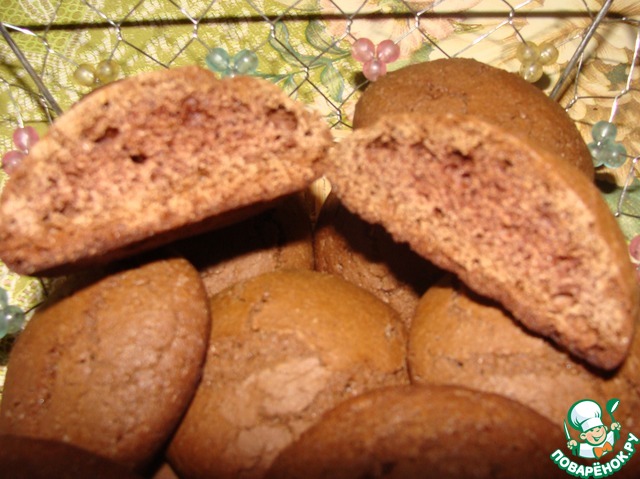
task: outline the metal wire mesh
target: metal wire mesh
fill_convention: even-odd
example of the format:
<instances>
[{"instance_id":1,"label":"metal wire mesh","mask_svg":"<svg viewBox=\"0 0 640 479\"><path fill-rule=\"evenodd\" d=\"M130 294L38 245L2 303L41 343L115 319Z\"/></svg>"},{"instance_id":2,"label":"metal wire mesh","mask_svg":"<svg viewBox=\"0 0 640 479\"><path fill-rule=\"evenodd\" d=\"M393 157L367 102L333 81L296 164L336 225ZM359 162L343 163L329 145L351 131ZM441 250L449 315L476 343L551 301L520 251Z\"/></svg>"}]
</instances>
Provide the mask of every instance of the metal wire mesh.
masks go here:
<instances>
[{"instance_id":1,"label":"metal wire mesh","mask_svg":"<svg viewBox=\"0 0 640 479\"><path fill-rule=\"evenodd\" d=\"M350 54L351 45L362 36L377 42L389 38L400 47L402 57L389 68L445 57L470 57L510 71L519 70L516 49L523 41L552 42L560 51L558 62L547 67L538 86L560 101L588 141L592 125L601 119L617 123L619 141L625 144L629 161L617 171L603 173L609 182L603 191L626 233L637 230L640 208L632 194L638 187L635 173L640 153L640 98L638 91L640 36L640 8L635 1L559 0L524 0L518 3L502 0L127 0L4 0L0 8L0 25L7 41L0 41L0 148L3 152L12 148L11 133L19 126L32 125L41 132L60 114L96 86L83 86L74 81L74 72L83 64L94 65L103 60L113 60L120 68L119 78L150 70L190 64L205 65L205 57L212 48L224 48L232 58L242 50L254 51L260 60L255 74L280 85L287 93L321 112L338 137L349 132L354 105L367 82L362 73L362 66ZM0 285L12 293L12 301L27 310L38 302L43 292L40 282L14 275L0 264ZM0 363L9 343L0 341ZM8 177L0 171L0 189ZM0 367L0 387L3 371Z\"/></svg>"}]
</instances>

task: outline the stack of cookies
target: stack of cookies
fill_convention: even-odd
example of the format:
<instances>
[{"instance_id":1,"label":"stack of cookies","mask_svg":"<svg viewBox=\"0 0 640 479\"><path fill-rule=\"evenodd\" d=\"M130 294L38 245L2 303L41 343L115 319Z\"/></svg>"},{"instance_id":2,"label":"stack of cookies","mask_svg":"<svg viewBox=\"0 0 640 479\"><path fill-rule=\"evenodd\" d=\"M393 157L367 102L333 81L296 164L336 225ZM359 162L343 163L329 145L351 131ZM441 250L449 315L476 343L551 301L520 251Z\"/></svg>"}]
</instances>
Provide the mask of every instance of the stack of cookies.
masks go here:
<instances>
[{"instance_id":1,"label":"stack of cookies","mask_svg":"<svg viewBox=\"0 0 640 479\"><path fill-rule=\"evenodd\" d=\"M18 274L65 277L19 336L11 354L0 412L0 439L10 453L0 454L0 476L9 469L16 477L86 477L91 468L126 477L233 478L360 477L561 477L565 474L550 456L558 449L571 456L562 427L568 408L579 399L617 400L616 425L640 432L640 345L634 335L639 304L637 285L623 236L593 181L593 165L575 126L560 107L518 76L470 60L450 59L406 67L380 79L363 93L355 111L354 132L336 144L322 118L266 81L249 77L218 79L204 69L187 67L140 75L97 89L60 117L7 182L0 200L0 258ZM323 176L333 187L315 222L306 200L311 184ZM58 456L56 470L29 458ZM639 473L633 460L619 475Z\"/></svg>"}]
</instances>

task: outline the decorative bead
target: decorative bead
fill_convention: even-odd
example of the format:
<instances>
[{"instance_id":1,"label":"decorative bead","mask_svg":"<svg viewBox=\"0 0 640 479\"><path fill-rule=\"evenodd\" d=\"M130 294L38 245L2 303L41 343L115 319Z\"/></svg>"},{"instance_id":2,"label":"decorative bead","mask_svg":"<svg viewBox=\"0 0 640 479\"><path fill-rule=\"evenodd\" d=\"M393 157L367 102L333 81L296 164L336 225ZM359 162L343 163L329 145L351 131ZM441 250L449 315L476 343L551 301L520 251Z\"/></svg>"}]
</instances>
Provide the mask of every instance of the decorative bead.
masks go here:
<instances>
[{"instance_id":1,"label":"decorative bead","mask_svg":"<svg viewBox=\"0 0 640 479\"><path fill-rule=\"evenodd\" d=\"M233 75L237 74L244 75L252 73L257 69L258 63L258 59L257 55L253 52L249 50L243 50L236 54L233 61L232 74Z\"/></svg>"},{"instance_id":2,"label":"decorative bead","mask_svg":"<svg viewBox=\"0 0 640 479\"><path fill-rule=\"evenodd\" d=\"M633 262L640 265L640 235L635 235L631 240L629 244L629 253Z\"/></svg>"},{"instance_id":3,"label":"decorative bead","mask_svg":"<svg viewBox=\"0 0 640 479\"><path fill-rule=\"evenodd\" d=\"M73 76L77 83L83 86L93 86L95 82L96 78L96 74L95 70L93 66L89 64L82 64L74 71Z\"/></svg>"},{"instance_id":4,"label":"decorative bead","mask_svg":"<svg viewBox=\"0 0 640 479\"><path fill-rule=\"evenodd\" d=\"M587 145L590 151L595 168L603 166L614 169L623 165L626 161L626 157L627 153L625 148L622 144L615 141L617 133L617 128L613 123L606 121L599 121L592 127L592 136L594 141Z\"/></svg>"},{"instance_id":5,"label":"decorative bead","mask_svg":"<svg viewBox=\"0 0 640 479\"><path fill-rule=\"evenodd\" d=\"M2 167L7 174L12 174L22 161L32 147L36 144L39 139L39 136L36 130L30 126L18 128L13 132L13 142L16 148L15 150L12 150L5 153L2 158Z\"/></svg>"},{"instance_id":6,"label":"decorative bead","mask_svg":"<svg viewBox=\"0 0 640 479\"><path fill-rule=\"evenodd\" d=\"M613 123L606 121L598 121L592 128L592 137L594 141L599 142L597 141L609 140L614 141L617 135L617 127Z\"/></svg>"},{"instance_id":7,"label":"decorative bead","mask_svg":"<svg viewBox=\"0 0 640 479\"><path fill-rule=\"evenodd\" d=\"M221 48L215 48L210 50L205 58L205 62L209 69L218 73L223 77L241 75L247 75L253 73L257 69L259 61L257 55L253 52L249 50L242 50L236 54L232 59L225 49Z\"/></svg>"},{"instance_id":8,"label":"decorative bead","mask_svg":"<svg viewBox=\"0 0 640 479\"><path fill-rule=\"evenodd\" d=\"M4 315L3 319L6 326L6 334L14 334L18 333L22 329L25 322L25 315L23 311L18 306L10 305L4 308Z\"/></svg>"},{"instance_id":9,"label":"decorative bead","mask_svg":"<svg viewBox=\"0 0 640 479\"><path fill-rule=\"evenodd\" d=\"M400 49L392 40L383 40L376 47L370 39L366 38L361 38L354 42L351 52L354 59L363 64L363 74L369 81L375 81L381 76L385 75L387 71L387 64L397 60L400 55Z\"/></svg>"},{"instance_id":10,"label":"decorative bead","mask_svg":"<svg viewBox=\"0 0 640 479\"><path fill-rule=\"evenodd\" d=\"M378 59L374 59L365 63L363 66L363 73L366 78L371 81L375 81L381 76L386 75L386 64Z\"/></svg>"},{"instance_id":11,"label":"decorative bead","mask_svg":"<svg viewBox=\"0 0 640 479\"><path fill-rule=\"evenodd\" d=\"M111 60L104 60L99 62L95 70L95 75L101 83L108 83L114 81L118 76L120 70L119 66L115 61Z\"/></svg>"},{"instance_id":12,"label":"decorative bead","mask_svg":"<svg viewBox=\"0 0 640 479\"><path fill-rule=\"evenodd\" d=\"M399 58L400 54L400 49L397 44L390 40L384 40L378 44L377 49L377 56L379 60L385 64L391 63L395 61Z\"/></svg>"},{"instance_id":13,"label":"decorative bead","mask_svg":"<svg viewBox=\"0 0 640 479\"><path fill-rule=\"evenodd\" d=\"M520 44L516 51L516 58L521 62L520 75L527 81L533 83L537 82L543 76L543 67L551 64L557 61L558 55L558 50L551 43L547 42L543 43L539 46L533 42L527 41Z\"/></svg>"},{"instance_id":14,"label":"decorative bead","mask_svg":"<svg viewBox=\"0 0 640 479\"><path fill-rule=\"evenodd\" d=\"M208 67L215 72L222 73L228 70L230 63L230 59L227 51L221 48L215 48L210 50L206 57L205 56L205 61Z\"/></svg>"},{"instance_id":15,"label":"decorative bead","mask_svg":"<svg viewBox=\"0 0 640 479\"><path fill-rule=\"evenodd\" d=\"M558 60L559 54L558 50L552 43L545 42L540 45L539 50L540 48L539 58L538 62L545 66L550 65L554 63Z\"/></svg>"},{"instance_id":16,"label":"decorative bead","mask_svg":"<svg viewBox=\"0 0 640 479\"><path fill-rule=\"evenodd\" d=\"M366 38L360 38L354 42L351 52L354 59L361 63L365 63L374 59L376 49L374 43L370 39Z\"/></svg>"},{"instance_id":17,"label":"decorative bead","mask_svg":"<svg viewBox=\"0 0 640 479\"><path fill-rule=\"evenodd\" d=\"M20 164L25 156L23 152L15 150L11 150L3 155L2 160L2 166L5 172L9 175L13 173Z\"/></svg>"},{"instance_id":18,"label":"decorative bead","mask_svg":"<svg viewBox=\"0 0 640 479\"><path fill-rule=\"evenodd\" d=\"M537 62L531 63L523 63L521 67L520 72L521 76L528 82L533 83L537 82L541 78L543 74L543 70L541 64Z\"/></svg>"},{"instance_id":19,"label":"decorative bead","mask_svg":"<svg viewBox=\"0 0 640 479\"><path fill-rule=\"evenodd\" d=\"M533 42L524 42L519 45L516 51L516 57L521 63L525 64L529 64L537 61L540 56L540 48Z\"/></svg>"},{"instance_id":20,"label":"decorative bead","mask_svg":"<svg viewBox=\"0 0 640 479\"><path fill-rule=\"evenodd\" d=\"M30 126L25 126L27 127L18 128L14 131L13 136L13 142L17 149L25 153L28 153L31 147L38 141L39 137L38 133L34 128Z\"/></svg>"},{"instance_id":21,"label":"decorative bead","mask_svg":"<svg viewBox=\"0 0 640 479\"><path fill-rule=\"evenodd\" d=\"M622 166L626 161L626 154L627 156L626 148L620 143L612 143L608 149L606 150L606 154L603 159L603 163L606 167L614 169Z\"/></svg>"},{"instance_id":22,"label":"decorative bead","mask_svg":"<svg viewBox=\"0 0 640 479\"><path fill-rule=\"evenodd\" d=\"M25 321L25 314L20 307L8 304L8 293L2 288L0 288L0 339L9 334L16 334L23 328Z\"/></svg>"}]
</instances>

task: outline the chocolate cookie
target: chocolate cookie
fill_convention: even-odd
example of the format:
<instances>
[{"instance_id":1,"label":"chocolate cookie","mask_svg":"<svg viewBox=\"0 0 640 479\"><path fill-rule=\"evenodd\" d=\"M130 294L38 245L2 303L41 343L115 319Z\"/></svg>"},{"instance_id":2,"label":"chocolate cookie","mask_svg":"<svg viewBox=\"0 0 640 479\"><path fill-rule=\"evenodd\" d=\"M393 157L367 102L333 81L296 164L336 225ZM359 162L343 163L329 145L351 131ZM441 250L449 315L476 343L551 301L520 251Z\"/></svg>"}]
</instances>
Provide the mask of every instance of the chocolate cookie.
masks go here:
<instances>
[{"instance_id":1,"label":"chocolate cookie","mask_svg":"<svg viewBox=\"0 0 640 479\"><path fill-rule=\"evenodd\" d=\"M206 293L196 270L184 259L171 259L147 264L111 275L35 313L11 351L0 411L0 433L63 441L138 470L144 469L162 448L181 418L193 395L202 371L210 323Z\"/></svg>"},{"instance_id":2,"label":"chocolate cookie","mask_svg":"<svg viewBox=\"0 0 640 479\"><path fill-rule=\"evenodd\" d=\"M195 66L189 66L140 74L105 86L89 94L56 120L48 132L34 147L4 187L0 201L0 258L16 273L32 275L56 275L111 260L232 222L260 209L276 198L302 190L321 174L317 164L332 141L328 126L318 115L310 113L302 103L295 102L273 83L253 77L217 78L212 72Z\"/></svg>"},{"instance_id":3,"label":"chocolate cookie","mask_svg":"<svg viewBox=\"0 0 640 479\"><path fill-rule=\"evenodd\" d=\"M336 276L309 271L284 270L262 275L236 284L211 299L212 329L204 375L191 406L169 446L167 457L179 476L189 478L261 477L277 453L294 440L326 411L345 399L377 387L408 383L405 361L405 335L397 313L370 293Z\"/></svg>"},{"instance_id":4,"label":"chocolate cookie","mask_svg":"<svg viewBox=\"0 0 640 479\"><path fill-rule=\"evenodd\" d=\"M0 435L0 479L143 479L124 467L97 455L63 442L36 439L32 438L6 435Z\"/></svg>"},{"instance_id":5,"label":"chocolate cookie","mask_svg":"<svg viewBox=\"0 0 640 479\"><path fill-rule=\"evenodd\" d=\"M597 402L604 409L609 400L619 399L614 420L621 424L622 445L629 432L636 434L640 426L640 335L636 332L628 357L619 369L611 372L598 370L560 350L546 339L534 335L527 331L496 303L476 295L450 275L428 291L420 300L409 336L408 363L412 382L416 384L445 384L465 387L502 395L532 408L555 424L561 424L566 418L570 406L580 400L587 398ZM624 477L637 477L640 473L640 461L633 461L615 474ZM612 419L605 415L602 419L608 429L611 425ZM558 425L557 436L564 436ZM580 434L570 428L576 439ZM565 454L572 455L565 449Z\"/></svg>"},{"instance_id":6,"label":"chocolate cookie","mask_svg":"<svg viewBox=\"0 0 640 479\"><path fill-rule=\"evenodd\" d=\"M457 113L476 117L548 150L552 154L575 166L590 178L594 179L594 169L592 157L579 131L564 109L538 88L516 74L468 58L446 58L410 65L389 73L368 86L356 104L354 115L354 128L361 128L373 124L379 119L397 113L423 112L431 114Z\"/></svg>"},{"instance_id":7,"label":"chocolate cookie","mask_svg":"<svg viewBox=\"0 0 640 479\"><path fill-rule=\"evenodd\" d=\"M387 116L371 126L357 130L337 144L330 154L326 174L338 198L350 210L369 222L382 224L398 242L406 242L418 253L440 267L455 273L477 293L497 300L528 328L553 340L574 354L601 368L612 369L620 365L628 352L638 311L638 287L625 239L613 215L594 184L561 159L506 131L471 116L449 114L428 116L422 113Z\"/></svg>"},{"instance_id":8,"label":"chocolate cookie","mask_svg":"<svg viewBox=\"0 0 640 479\"><path fill-rule=\"evenodd\" d=\"M554 450L563 446L564 438L553 439L554 424L530 409L500 396L455 387L437 386L426 387L406 386L379 389L345 401L332 410L279 455L268 474L268 479L310 479L329 478L336 479L383 478L494 479L567 477L549 457Z\"/></svg>"}]
</instances>

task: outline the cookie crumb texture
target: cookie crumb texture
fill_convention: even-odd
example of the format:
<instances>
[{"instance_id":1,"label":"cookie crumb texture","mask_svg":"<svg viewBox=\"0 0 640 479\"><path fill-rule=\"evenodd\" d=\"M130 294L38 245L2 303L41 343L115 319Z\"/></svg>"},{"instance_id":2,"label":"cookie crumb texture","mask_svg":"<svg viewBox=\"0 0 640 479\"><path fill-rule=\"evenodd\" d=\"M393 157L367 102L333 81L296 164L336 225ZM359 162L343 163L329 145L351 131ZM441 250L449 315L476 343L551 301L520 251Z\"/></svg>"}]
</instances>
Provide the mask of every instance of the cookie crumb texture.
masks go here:
<instances>
[{"instance_id":1,"label":"cookie crumb texture","mask_svg":"<svg viewBox=\"0 0 640 479\"><path fill-rule=\"evenodd\" d=\"M266 274L235 285L213 298L211 303L212 331L203 380L187 413L169 447L167 454L169 461L182 478L257 478L262 476L277 453L294 440L326 411L345 399L377 387L408 383L405 361L405 336L397 313L369 293L337 277L316 272L291 270Z\"/></svg>"},{"instance_id":2,"label":"cookie crumb texture","mask_svg":"<svg viewBox=\"0 0 640 479\"><path fill-rule=\"evenodd\" d=\"M501 129L466 115L406 115L387 116L372 126L358 130L338 144L331 154L327 176L343 204L369 222L382 224L396 240L409 243L414 250L440 267L455 273L476 292L499 301L528 328L552 339L574 354L601 368L612 369L620 365L628 351L638 311L638 289L624 239L613 216L594 185L575 168Z\"/></svg>"},{"instance_id":3,"label":"cookie crumb texture","mask_svg":"<svg viewBox=\"0 0 640 479\"><path fill-rule=\"evenodd\" d=\"M494 125L531 142L575 166L592 181L595 175L592 157L586 144L575 124L566 111L539 88L518 75L469 58L446 58L409 65L389 73L367 87L356 105L353 122L355 128L364 128L389 115L409 112L432 114L456 113L473 116Z\"/></svg>"},{"instance_id":4,"label":"cookie crumb texture","mask_svg":"<svg viewBox=\"0 0 640 479\"><path fill-rule=\"evenodd\" d=\"M154 262L112 275L36 313L12 349L0 412L0 433L67 442L134 469L143 470L160 450L179 421L194 393L204 362L210 321L205 290L195 269L181 258Z\"/></svg>"},{"instance_id":5,"label":"cookie crumb texture","mask_svg":"<svg viewBox=\"0 0 640 479\"><path fill-rule=\"evenodd\" d=\"M58 119L5 186L0 205L0 248L2 260L19 274L49 275L131 254L210 227L225 221L223 214L268 201L304 188L320 175L318 163L331 141L329 129L322 119L288 97L275 84L252 77L236 77L219 80L209 71L193 66L146 73L110 84L89 94Z\"/></svg>"}]
</instances>

